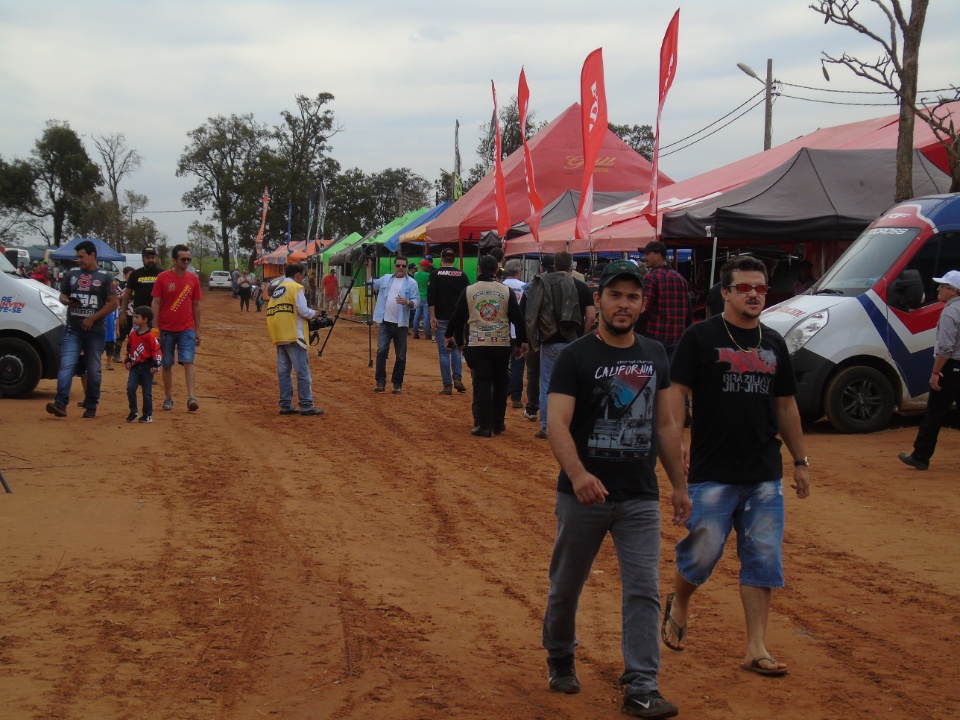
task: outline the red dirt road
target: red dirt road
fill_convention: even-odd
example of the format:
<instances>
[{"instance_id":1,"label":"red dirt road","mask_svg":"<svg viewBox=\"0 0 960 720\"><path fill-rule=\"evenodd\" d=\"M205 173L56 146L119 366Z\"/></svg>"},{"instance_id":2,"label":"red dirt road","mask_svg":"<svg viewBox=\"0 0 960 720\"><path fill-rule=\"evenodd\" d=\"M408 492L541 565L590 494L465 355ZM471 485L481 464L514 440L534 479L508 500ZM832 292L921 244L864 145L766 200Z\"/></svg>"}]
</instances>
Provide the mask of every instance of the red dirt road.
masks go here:
<instances>
[{"instance_id":1,"label":"red dirt road","mask_svg":"<svg viewBox=\"0 0 960 720\"><path fill-rule=\"evenodd\" d=\"M77 386L65 421L43 413L56 387L48 380L27 400L0 400L0 466L14 493L0 496L0 719L163 718L575 718L582 720L619 716L620 586L613 546L605 544L580 604L578 660L583 693L564 697L548 692L540 632L555 523L553 508L556 466L546 442L532 439L535 426L510 409L507 434L491 440L470 438L469 396L440 397L435 347L412 339L403 395L373 395L366 326L339 322L322 359L311 353L314 387L323 418L278 417L274 352L266 337L263 314L240 314L228 294L207 293L198 370L199 413L186 413L182 373L175 374L175 411L157 412L153 425L126 424L125 371L106 372L100 414L94 421L79 418ZM916 426L916 419L871 436L842 436L818 424L807 433L814 491L805 502L787 494L786 589L775 594L767 645L791 670L782 680L742 672L743 627L732 548L695 600L686 652L663 651L661 691L680 706L681 717L704 719L960 718L960 471L960 432L945 429L930 472L916 472L897 462L896 453L910 448ZM677 529L663 520L662 594L669 591Z\"/></svg>"}]
</instances>

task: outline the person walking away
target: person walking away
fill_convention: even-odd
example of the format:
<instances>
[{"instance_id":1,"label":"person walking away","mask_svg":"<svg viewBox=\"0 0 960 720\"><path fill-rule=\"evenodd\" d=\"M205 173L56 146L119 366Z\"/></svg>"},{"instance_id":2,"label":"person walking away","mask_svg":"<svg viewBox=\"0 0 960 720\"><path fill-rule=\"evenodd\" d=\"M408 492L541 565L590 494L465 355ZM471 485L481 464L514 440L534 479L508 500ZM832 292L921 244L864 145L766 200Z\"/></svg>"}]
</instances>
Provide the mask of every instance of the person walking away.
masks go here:
<instances>
[{"instance_id":1,"label":"person walking away","mask_svg":"<svg viewBox=\"0 0 960 720\"><path fill-rule=\"evenodd\" d=\"M643 306L643 281L639 269L629 261L610 262L601 277L595 299L601 311L599 328L563 348L556 360L549 387L548 440L560 467L556 496L557 533L549 570L550 586L542 633L549 671L550 690L573 695L581 690L575 670L576 617L581 594L606 535L610 533L617 553L622 585L622 642L624 669L619 679L625 690L621 713L641 718L669 718L678 715L677 706L663 697L658 688L660 659L658 638L660 534L659 488L654 464L659 456L672 487L673 524L682 525L692 513L681 454L682 425L675 422L669 390L669 366L661 344L634 334L633 328Z\"/></svg>"},{"instance_id":2,"label":"person walking away","mask_svg":"<svg viewBox=\"0 0 960 720\"><path fill-rule=\"evenodd\" d=\"M667 248L662 242L654 241L639 250L644 254L644 262L648 269L645 278L647 293L646 306L636 328L636 332L661 342L667 351L668 360L672 361L679 340L685 328L689 326L692 320L692 311L687 282L680 274L667 265Z\"/></svg>"},{"instance_id":3,"label":"person walking away","mask_svg":"<svg viewBox=\"0 0 960 720\"><path fill-rule=\"evenodd\" d=\"M386 364L392 342L396 355L391 378L394 394L401 394L405 371L408 328L419 298L419 293L416 282L407 272L408 260L399 254L395 259L395 271L391 274L385 274L372 284L377 295L373 321L379 323L378 340L375 374L376 385L374 391L378 393L385 392L387 377Z\"/></svg>"},{"instance_id":4,"label":"person walking away","mask_svg":"<svg viewBox=\"0 0 960 720\"><path fill-rule=\"evenodd\" d=\"M438 394L450 396L455 388L458 393L466 393L466 388L462 381L462 353L457 349L452 349L447 346L444 340L448 326L459 296L470 283L466 273L455 266L455 254L453 249L447 248L441 252L441 266L432 271L428 283L427 294L431 329L437 344L442 387Z\"/></svg>"},{"instance_id":5,"label":"person walking away","mask_svg":"<svg viewBox=\"0 0 960 720\"><path fill-rule=\"evenodd\" d=\"M526 353L525 328L516 298L510 288L495 279L500 266L492 254L480 256L478 263L479 280L462 291L445 332L445 341L449 346L466 347L464 355L472 371L473 383L473 402L472 409L477 425L470 431L473 436L488 437L501 434L505 429L505 414L509 380L509 368L511 349L510 322L519 325L520 352ZM464 328L468 333L464 341Z\"/></svg>"},{"instance_id":6,"label":"person walking away","mask_svg":"<svg viewBox=\"0 0 960 720\"><path fill-rule=\"evenodd\" d=\"M99 268L97 261L97 247L92 241L84 240L76 245L76 258L79 266L66 272L60 285L60 302L68 307L66 326L63 333L55 399L46 405L46 412L57 417L66 417L73 378L82 353L86 370L86 381L84 393L84 411L82 417L91 419L96 417L100 396L102 373L102 356L105 345L106 317L118 307L117 287L112 274Z\"/></svg>"},{"instance_id":7,"label":"person walking away","mask_svg":"<svg viewBox=\"0 0 960 720\"><path fill-rule=\"evenodd\" d=\"M521 343L517 340L516 324L511 323L511 349L509 393L513 409L521 409L525 406L522 401L526 359L526 353L522 352L520 348ZM513 291L519 306L523 297L526 285L519 277L522 269L521 260L511 259L505 265L503 269L504 278L503 283ZM521 324L525 326L525 321Z\"/></svg>"},{"instance_id":8,"label":"person walking away","mask_svg":"<svg viewBox=\"0 0 960 720\"><path fill-rule=\"evenodd\" d=\"M153 381L155 375L161 367L162 354L159 341L152 331L153 311L149 306L137 306L132 317L133 328L127 342L127 355L123 365L128 371L127 396L130 411L126 419L129 424L138 420L142 423L151 423L153 411ZM137 395L138 388L142 389L142 414L138 414Z\"/></svg>"},{"instance_id":9,"label":"person walking away","mask_svg":"<svg viewBox=\"0 0 960 720\"><path fill-rule=\"evenodd\" d=\"M926 470L935 451L940 430L945 422L952 405L960 399L960 271L952 270L933 280L939 284L938 300L945 304L937 324L934 351L934 363L929 383L930 387L927 408L921 421L911 454L899 453L898 458L904 463L919 470Z\"/></svg>"},{"instance_id":10,"label":"person walking away","mask_svg":"<svg viewBox=\"0 0 960 720\"><path fill-rule=\"evenodd\" d=\"M796 400L797 384L784 338L759 322L769 287L765 265L753 256L738 256L721 267L722 292L725 303L723 313L689 327L680 340L671 369L674 416L679 428L685 416L685 401L692 392L691 442L688 480L694 513L686 524L687 535L677 543L674 592L668 595L661 633L663 643L674 651L683 651L692 595L708 580L720 558L731 529L736 531L740 592L746 624L747 641L741 669L766 676L785 676L788 666L776 660L766 646L766 631L773 589L783 587L782 547L784 524L781 445L785 444L793 459L793 488L800 500L810 493L810 476Z\"/></svg>"},{"instance_id":11,"label":"person walking away","mask_svg":"<svg viewBox=\"0 0 960 720\"><path fill-rule=\"evenodd\" d=\"M429 281L433 268L431 261L424 259L420 261L418 270L413 277L417 283L419 292L419 302L415 314L413 324L413 335L414 339L419 339L419 332L422 321L424 333L427 340L433 340L430 316L430 310L427 295L427 290Z\"/></svg>"},{"instance_id":12,"label":"person walking away","mask_svg":"<svg viewBox=\"0 0 960 720\"><path fill-rule=\"evenodd\" d=\"M279 415L296 415L293 405L293 392L292 373L296 372L300 416L318 416L324 413L323 409L315 406L307 352L309 333L307 321L318 317L320 311L309 308L303 286L304 268L299 262L285 265L285 277L273 288L267 310L267 326L271 341L276 345L279 392Z\"/></svg>"},{"instance_id":13,"label":"person walking away","mask_svg":"<svg viewBox=\"0 0 960 720\"><path fill-rule=\"evenodd\" d=\"M547 438L548 391L553 365L563 348L593 327L595 319L594 297L585 283L572 277L572 254L563 250L554 256L556 270L538 275L531 283L528 293L525 317L528 337L532 347L540 350L540 393L539 397L540 427L534 436L539 439Z\"/></svg>"},{"instance_id":14,"label":"person walking away","mask_svg":"<svg viewBox=\"0 0 960 720\"><path fill-rule=\"evenodd\" d=\"M174 264L171 269L159 273L152 289L152 307L160 332L160 341L162 353L162 374L165 396L161 409L165 411L173 410L172 387L174 357L184 370L188 411L195 412L200 408L195 395L195 351L200 346L201 304L202 296L199 279L187 269L192 259L189 248L184 245L175 245L172 252Z\"/></svg>"}]
</instances>

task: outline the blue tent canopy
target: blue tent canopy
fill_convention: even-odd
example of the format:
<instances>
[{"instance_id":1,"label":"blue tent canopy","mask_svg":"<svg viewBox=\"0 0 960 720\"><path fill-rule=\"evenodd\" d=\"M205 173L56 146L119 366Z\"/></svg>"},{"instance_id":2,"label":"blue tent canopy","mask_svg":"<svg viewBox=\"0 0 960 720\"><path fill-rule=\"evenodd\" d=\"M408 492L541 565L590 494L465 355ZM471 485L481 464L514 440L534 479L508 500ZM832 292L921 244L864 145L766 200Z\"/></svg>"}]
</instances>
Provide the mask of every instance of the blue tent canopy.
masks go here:
<instances>
[{"instance_id":1,"label":"blue tent canopy","mask_svg":"<svg viewBox=\"0 0 960 720\"><path fill-rule=\"evenodd\" d=\"M56 260L75 260L76 256L76 245L87 240L94 243L97 249L97 257L98 261L102 261L125 262L125 256L115 251L103 240L96 238L75 238L51 253L50 258Z\"/></svg>"},{"instance_id":2,"label":"blue tent canopy","mask_svg":"<svg viewBox=\"0 0 960 720\"><path fill-rule=\"evenodd\" d=\"M391 252L396 252L399 246L399 240L400 236L432 220L437 217L451 205L450 201L446 201L439 204L416 218L389 237L384 243L387 250Z\"/></svg>"}]
</instances>

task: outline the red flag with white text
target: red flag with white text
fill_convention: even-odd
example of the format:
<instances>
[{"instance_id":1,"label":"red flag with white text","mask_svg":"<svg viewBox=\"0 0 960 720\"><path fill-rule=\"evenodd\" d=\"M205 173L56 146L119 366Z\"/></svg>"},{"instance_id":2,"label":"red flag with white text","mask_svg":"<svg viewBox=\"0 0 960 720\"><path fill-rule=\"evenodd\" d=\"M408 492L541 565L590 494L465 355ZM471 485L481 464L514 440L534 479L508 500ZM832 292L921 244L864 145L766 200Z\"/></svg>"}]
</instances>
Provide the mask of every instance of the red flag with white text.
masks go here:
<instances>
[{"instance_id":1,"label":"red flag with white text","mask_svg":"<svg viewBox=\"0 0 960 720\"><path fill-rule=\"evenodd\" d=\"M660 54L659 100L653 153L652 170L653 171L649 202L645 215L651 218L651 222L655 232L657 228L658 198L658 163L660 132L660 119L667 94L673 82L676 73L679 20L679 8L675 13L669 24L662 43Z\"/></svg>"},{"instance_id":2,"label":"red flag with white text","mask_svg":"<svg viewBox=\"0 0 960 720\"><path fill-rule=\"evenodd\" d=\"M589 238L591 229L593 201L593 177L595 164L600 152L608 127L603 71L602 49L599 48L587 56L582 69L581 78L581 106L584 160L583 167L583 180L574 236L578 239Z\"/></svg>"},{"instance_id":3,"label":"red flag with white text","mask_svg":"<svg viewBox=\"0 0 960 720\"><path fill-rule=\"evenodd\" d=\"M522 144L524 155L525 178L529 201L530 215L528 223L532 234L539 247L539 229L544 202L536 191L534 170L531 153L527 141L525 132L529 101L529 91L526 80L524 69L522 67L519 80L518 101L519 124L521 131Z\"/></svg>"},{"instance_id":4,"label":"red flag with white text","mask_svg":"<svg viewBox=\"0 0 960 720\"><path fill-rule=\"evenodd\" d=\"M497 228L497 232L500 238L504 238L510 227L509 211L506 198L506 188L501 159L502 151L502 141L500 129L495 86L491 80L494 108L493 121L495 125L495 155L494 159L495 185L495 204Z\"/></svg>"}]
</instances>

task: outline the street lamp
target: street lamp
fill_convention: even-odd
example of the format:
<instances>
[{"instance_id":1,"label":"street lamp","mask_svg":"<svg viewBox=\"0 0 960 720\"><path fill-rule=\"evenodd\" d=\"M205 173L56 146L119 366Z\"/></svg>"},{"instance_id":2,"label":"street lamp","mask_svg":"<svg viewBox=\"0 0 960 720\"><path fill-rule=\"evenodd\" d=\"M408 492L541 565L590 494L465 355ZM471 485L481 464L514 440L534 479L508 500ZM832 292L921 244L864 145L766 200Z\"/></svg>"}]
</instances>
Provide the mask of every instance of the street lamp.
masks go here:
<instances>
[{"instance_id":1,"label":"street lamp","mask_svg":"<svg viewBox=\"0 0 960 720\"><path fill-rule=\"evenodd\" d=\"M762 80L749 66L743 63L737 63L737 67L746 74L756 79L765 86L765 117L764 140L764 150L770 150L772 143L772 119L773 81L772 59L768 59L767 64L766 81Z\"/></svg>"}]
</instances>

